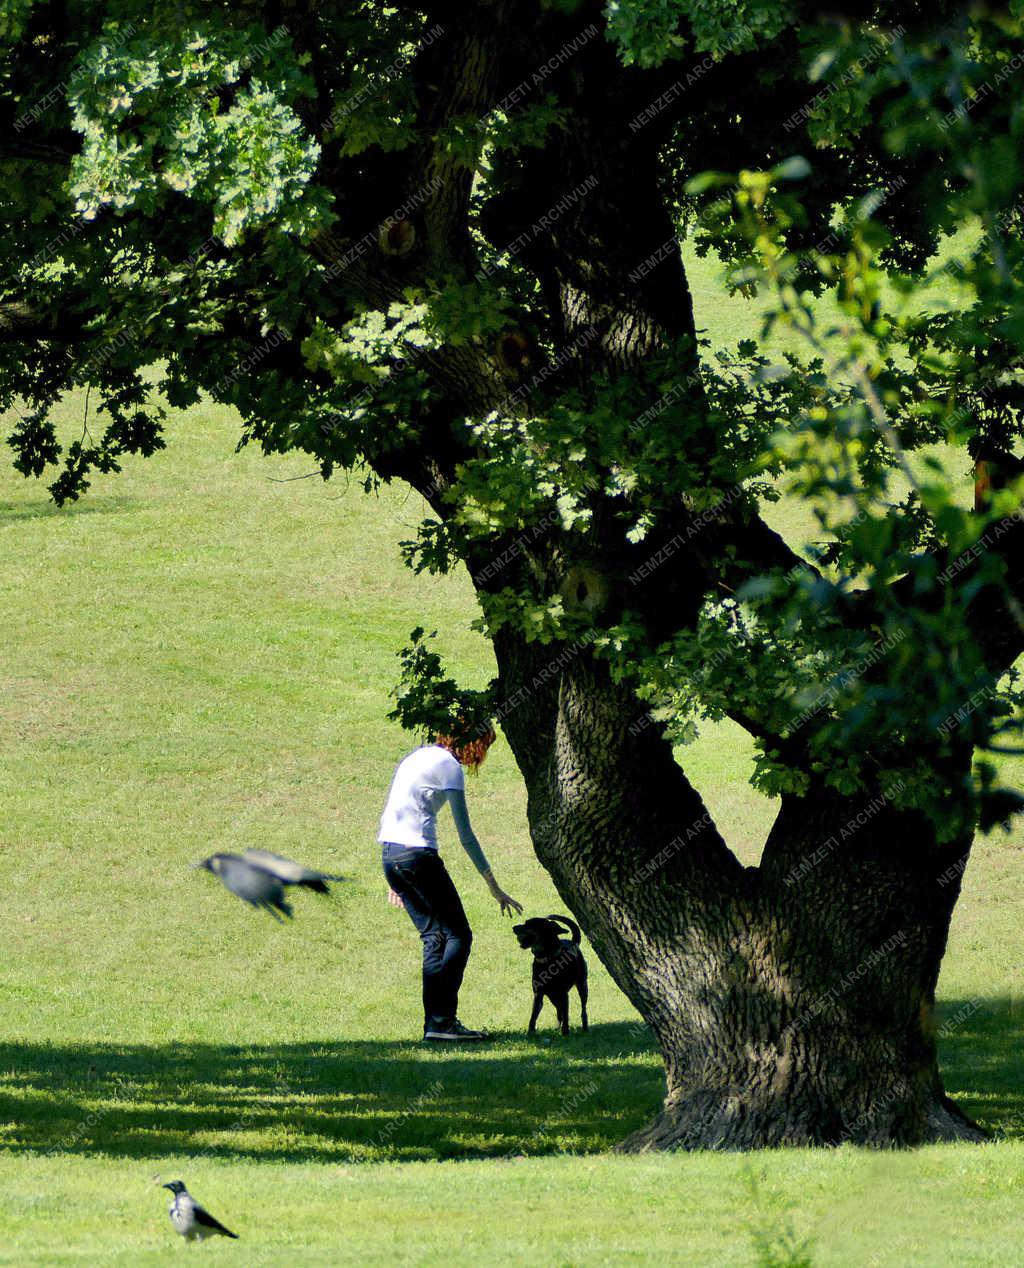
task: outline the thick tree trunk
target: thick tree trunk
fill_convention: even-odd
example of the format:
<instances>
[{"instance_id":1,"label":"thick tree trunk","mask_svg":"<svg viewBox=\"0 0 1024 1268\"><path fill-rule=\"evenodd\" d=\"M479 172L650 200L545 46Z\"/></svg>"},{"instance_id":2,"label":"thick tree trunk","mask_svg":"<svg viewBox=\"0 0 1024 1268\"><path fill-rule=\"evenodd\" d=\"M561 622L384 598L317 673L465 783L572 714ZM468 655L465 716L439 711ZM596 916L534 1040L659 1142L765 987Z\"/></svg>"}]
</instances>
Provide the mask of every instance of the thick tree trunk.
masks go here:
<instances>
[{"instance_id":1,"label":"thick tree trunk","mask_svg":"<svg viewBox=\"0 0 1024 1268\"><path fill-rule=\"evenodd\" d=\"M824 788L784 802L758 868L745 868L732 856L654 725L642 727L643 709L629 693L607 682L584 656L532 647L499 636L496 642L506 702L501 719L528 786L530 825L537 853L598 955L656 1035L666 1067L667 1096L657 1121L624 1143L625 1150L674 1147L730 1149L841 1142L889 1145L984 1138L945 1096L939 1075L932 1020L935 985L968 846L938 848L924 820L897 812L881 788L875 797L847 800Z\"/></svg>"},{"instance_id":2,"label":"thick tree trunk","mask_svg":"<svg viewBox=\"0 0 1024 1268\"><path fill-rule=\"evenodd\" d=\"M744 1148L791 1144L834 1144L910 1145L941 1140L981 1139L984 1134L945 1097L937 1063L933 1021L934 991L966 848L937 851L925 825L895 812L883 791L859 803L820 792L787 800L772 833L760 868L751 871L746 891L724 916L709 913L702 934L707 951L706 989L696 1001L686 1001L667 1032L658 1032L668 1071L668 1096L659 1119L626 1143L629 1149L669 1146Z\"/></svg>"}]
</instances>

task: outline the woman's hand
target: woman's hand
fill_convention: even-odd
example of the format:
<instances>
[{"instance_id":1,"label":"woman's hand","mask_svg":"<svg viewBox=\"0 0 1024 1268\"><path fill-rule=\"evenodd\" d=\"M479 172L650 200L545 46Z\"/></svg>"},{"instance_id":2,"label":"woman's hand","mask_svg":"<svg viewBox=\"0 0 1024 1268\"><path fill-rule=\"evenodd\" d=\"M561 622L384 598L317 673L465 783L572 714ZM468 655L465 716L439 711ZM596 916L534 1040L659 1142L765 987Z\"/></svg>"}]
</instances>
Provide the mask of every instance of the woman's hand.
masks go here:
<instances>
[{"instance_id":1,"label":"woman's hand","mask_svg":"<svg viewBox=\"0 0 1024 1268\"><path fill-rule=\"evenodd\" d=\"M514 913L521 914L523 910L522 905L506 893L499 887L492 874L488 874L487 881L492 895L499 904L502 916L507 914L511 917Z\"/></svg>"},{"instance_id":2,"label":"woman's hand","mask_svg":"<svg viewBox=\"0 0 1024 1268\"><path fill-rule=\"evenodd\" d=\"M388 893L388 901L390 905L399 908L404 908L403 898L393 890L389 888Z\"/></svg>"},{"instance_id":3,"label":"woman's hand","mask_svg":"<svg viewBox=\"0 0 1024 1268\"><path fill-rule=\"evenodd\" d=\"M508 914L511 918L515 914L521 914L523 911L523 906L517 901L499 888L495 887L492 891L493 895L499 904L502 916Z\"/></svg>"}]
</instances>

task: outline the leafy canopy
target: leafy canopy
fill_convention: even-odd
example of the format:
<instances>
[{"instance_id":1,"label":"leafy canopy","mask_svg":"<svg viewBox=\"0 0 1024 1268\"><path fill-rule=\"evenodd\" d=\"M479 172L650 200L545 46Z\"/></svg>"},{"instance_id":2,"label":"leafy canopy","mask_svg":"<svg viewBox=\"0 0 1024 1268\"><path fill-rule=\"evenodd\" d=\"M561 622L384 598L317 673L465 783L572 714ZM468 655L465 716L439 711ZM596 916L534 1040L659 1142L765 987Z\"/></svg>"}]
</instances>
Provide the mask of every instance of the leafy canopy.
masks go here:
<instances>
[{"instance_id":1,"label":"leafy canopy","mask_svg":"<svg viewBox=\"0 0 1024 1268\"><path fill-rule=\"evenodd\" d=\"M1 0L0 100L4 109L0 405L19 416L7 443L25 476L47 477L58 504L81 496L92 475L163 447L164 410L208 395L239 408L245 442L313 454L323 472L360 467L368 485L398 476L414 481L434 509L405 551L411 567L439 572L465 560L479 583L482 627L602 658L676 740L691 739L701 718L736 717L758 739L757 786L800 793L815 779L851 795L883 781L900 804L925 810L945 837L1000 816L1009 804L984 754L1007 747L1021 724L1015 661L1022 648L1019 530L1024 266L1020 75L1023 7L859 6L851 17L807 18L775 1L505 5L471 18L446 5L188 5ZM714 348L690 324L672 236L722 260L723 285L759 301L763 338ZM405 655L398 713L410 726L501 704L457 689L418 633ZM805 500L821 528L809 555L770 540L760 512L781 496ZM93 385L103 428L65 445L48 419L54 400L79 384ZM964 782L963 754L984 758ZM623 136L617 151L594 139Z\"/></svg>"}]
</instances>

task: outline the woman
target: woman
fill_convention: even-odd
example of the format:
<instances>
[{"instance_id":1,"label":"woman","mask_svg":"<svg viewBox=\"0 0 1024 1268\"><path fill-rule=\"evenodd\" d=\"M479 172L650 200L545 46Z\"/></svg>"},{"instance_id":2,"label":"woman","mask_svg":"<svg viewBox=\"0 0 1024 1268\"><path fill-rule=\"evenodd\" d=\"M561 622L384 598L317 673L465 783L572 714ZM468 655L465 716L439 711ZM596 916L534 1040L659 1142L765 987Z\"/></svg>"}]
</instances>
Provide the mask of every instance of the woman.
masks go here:
<instances>
[{"instance_id":1,"label":"woman","mask_svg":"<svg viewBox=\"0 0 1024 1268\"><path fill-rule=\"evenodd\" d=\"M504 913L521 912L523 907L498 886L470 823L466 802L463 766L477 771L496 736L492 728L481 737L460 742L445 734L408 754L396 768L378 833L391 904L405 907L423 942L423 975L424 1039L429 1040L477 1040L487 1038L484 1032L467 1029L457 1018L458 995L473 937L459 895L438 853L436 816L446 802L450 805L460 841Z\"/></svg>"}]
</instances>

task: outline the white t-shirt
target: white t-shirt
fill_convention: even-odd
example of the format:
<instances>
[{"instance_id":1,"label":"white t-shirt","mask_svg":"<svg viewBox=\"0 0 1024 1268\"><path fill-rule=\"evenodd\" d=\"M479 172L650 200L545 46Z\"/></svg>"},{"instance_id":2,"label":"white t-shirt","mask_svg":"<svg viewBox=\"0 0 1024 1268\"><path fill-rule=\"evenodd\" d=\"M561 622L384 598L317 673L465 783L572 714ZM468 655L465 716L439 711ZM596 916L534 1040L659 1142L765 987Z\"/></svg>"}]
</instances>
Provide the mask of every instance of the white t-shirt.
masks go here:
<instances>
[{"instance_id":1,"label":"white t-shirt","mask_svg":"<svg viewBox=\"0 0 1024 1268\"><path fill-rule=\"evenodd\" d=\"M396 768L379 828L378 842L395 844L411 848L437 848L436 818L450 791L465 791L464 771L457 759L439 745L427 745L414 750L403 759Z\"/></svg>"}]
</instances>

